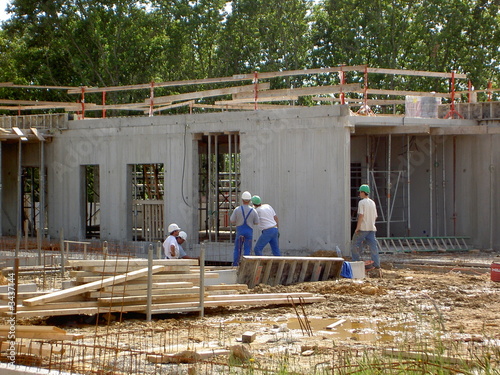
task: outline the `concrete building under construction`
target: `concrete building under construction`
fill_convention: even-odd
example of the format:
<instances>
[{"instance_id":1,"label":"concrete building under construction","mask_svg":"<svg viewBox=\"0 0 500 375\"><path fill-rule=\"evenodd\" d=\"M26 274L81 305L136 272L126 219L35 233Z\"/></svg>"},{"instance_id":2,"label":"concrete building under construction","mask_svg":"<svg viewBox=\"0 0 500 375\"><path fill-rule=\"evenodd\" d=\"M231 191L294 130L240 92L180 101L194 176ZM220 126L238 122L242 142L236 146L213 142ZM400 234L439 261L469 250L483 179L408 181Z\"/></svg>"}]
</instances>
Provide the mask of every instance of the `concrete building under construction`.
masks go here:
<instances>
[{"instance_id":1,"label":"concrete building under construction","mask_svg":"<svg viewBox=\"0 0 500 375\"><path fill-rule=\"evenodd\" d=\"M6 116L0 118L1 194L0 235L7 236L25 234L80 241L87 240L158 242L165 238L167 224L174 222L187 232L192 249L202 242L218 244L226 248L229 261L235 231L228 220L231 212L239 203L239 194L246 189L273 206L280 218L280 247L285 255L309 254L317 250L334 250L337 246L348 255L357 204L357 187L363 183L370 183L378 210L377 236L384 239L380 246L402 246L410 250L433 247L445 249L460 248L465 241L469 248L490 249L500 247L499 220L500 204L493 194L499 184L498 165L500 158L500 103L492 101L457 101L454 90L446 93L382 92L392 100L369 99L373 92L366 85L346 83L342 74L338 85L278 90L271 90L265 81L279 74L261 73L257 80L254 75L232 77L235 82L251 79L253 84L154 98L154 89L144 103L129 104L129 109L145 112L144 116L110 117L103 114L114 106L69 103L61 105L67 112L55 114ZM352 67L364 73L422 75L426 72L400 71ZM407 107L404 115L373 114L375 106ZM335 74L350 70L348 66L314 71L278 72L284 74ZM180 105L190 106L192 114L152 115ZM319 104L308 107L293 105L294 99L308 95ZM196 99L222 95L232 99L201 105ZM432 73L436 79L460 79L466 77L452 73ZM104 111L100 118L84 118L86 111ZM449 99L448 104L440 104L440 98Z\"/></svg>"}]
</instances>

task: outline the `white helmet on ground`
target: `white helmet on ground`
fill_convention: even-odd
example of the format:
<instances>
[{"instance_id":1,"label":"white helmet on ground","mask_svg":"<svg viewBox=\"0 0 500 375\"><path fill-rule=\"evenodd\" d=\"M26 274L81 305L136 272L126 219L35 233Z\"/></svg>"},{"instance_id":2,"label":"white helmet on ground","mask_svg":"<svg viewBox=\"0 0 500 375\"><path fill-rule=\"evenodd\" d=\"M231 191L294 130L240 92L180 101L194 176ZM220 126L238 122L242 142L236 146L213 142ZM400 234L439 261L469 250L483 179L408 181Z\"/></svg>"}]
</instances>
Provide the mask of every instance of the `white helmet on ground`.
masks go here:
<instances>
[{"instance_id":1,"label":"white helmet on ground","mask_svg":"<svg viewBox=\"0 0 500 375\"><path fill-rule=\"evenodd\" d=\"M170 234L174 232L175 231L179 231L181 229L177 224L173 223L168 226L168 233Z\"/></svg>"},{"instance_id":2,"label":"white helmet on ground","mask_svg":"<svg viewBox=\"0 0 500 375\"><path fill-rule=\"evenodd\" d=\"M185 241L187 240L187 233L184 231L180 231L179 236L181 238Z\"/></svg>"},{"instance_id":3,"label":"white helmet on ground","mask_svg":"<svg viewBox=\"0 0 500 375\"><path fill-rule=\"evenodd\" d=\"M241 198L243 200L249 200L247 201L251 200L251 196L250 192L246 191L242 193Z\"/></svg>"}]
</instances>

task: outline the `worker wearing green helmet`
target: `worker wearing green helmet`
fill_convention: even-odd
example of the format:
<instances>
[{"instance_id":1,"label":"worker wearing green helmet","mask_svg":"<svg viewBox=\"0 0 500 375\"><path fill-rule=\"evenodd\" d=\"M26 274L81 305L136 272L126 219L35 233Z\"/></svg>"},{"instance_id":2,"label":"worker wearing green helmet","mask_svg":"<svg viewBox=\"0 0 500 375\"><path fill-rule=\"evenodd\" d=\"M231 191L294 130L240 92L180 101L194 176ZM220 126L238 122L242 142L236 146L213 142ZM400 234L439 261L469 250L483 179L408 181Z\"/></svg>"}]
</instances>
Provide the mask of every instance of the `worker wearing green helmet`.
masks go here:
<instances>
[{"instance_id":1,"label":"worker wearing green helmet","mask_svg":"<svg viewBox=\"0 0 500 375\"><path fill-rule=\"evenodd\" d=\"M352 241L352 261L361 261L361 248L363 241L367 242L370 248L371 257L374 267L378 269L380 268L380 261L378 249L378 244L375 236L376 232L375 222L377 217L377 211L375 203L372 199L369 198L370 190L369 185L364 184L359 187L359 196L361 199L358 204L358 217L356 229Z\"/></svg>"}]
</instances>

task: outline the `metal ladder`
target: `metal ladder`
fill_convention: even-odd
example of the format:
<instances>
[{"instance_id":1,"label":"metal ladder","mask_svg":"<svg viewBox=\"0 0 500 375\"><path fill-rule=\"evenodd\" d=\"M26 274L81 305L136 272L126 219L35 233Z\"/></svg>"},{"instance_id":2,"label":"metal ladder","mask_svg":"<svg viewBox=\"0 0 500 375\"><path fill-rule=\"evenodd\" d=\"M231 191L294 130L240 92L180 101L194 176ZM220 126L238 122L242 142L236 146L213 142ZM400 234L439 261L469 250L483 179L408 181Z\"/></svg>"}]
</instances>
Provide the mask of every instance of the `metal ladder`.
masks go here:
<instances>
[{"instance_id":1,"label":"metal ladder","mask_svg":"<svg viewBox=\"0 0 500 375\"><path fill-rule=\"evenodd\" d=\"M439 237L378 237L379 249L380 253L386 253L421 252L433 252L464 251L468 251L469 247L465 241L470 237L462 236L441 236Z\"/></svg>"}]
</instances>

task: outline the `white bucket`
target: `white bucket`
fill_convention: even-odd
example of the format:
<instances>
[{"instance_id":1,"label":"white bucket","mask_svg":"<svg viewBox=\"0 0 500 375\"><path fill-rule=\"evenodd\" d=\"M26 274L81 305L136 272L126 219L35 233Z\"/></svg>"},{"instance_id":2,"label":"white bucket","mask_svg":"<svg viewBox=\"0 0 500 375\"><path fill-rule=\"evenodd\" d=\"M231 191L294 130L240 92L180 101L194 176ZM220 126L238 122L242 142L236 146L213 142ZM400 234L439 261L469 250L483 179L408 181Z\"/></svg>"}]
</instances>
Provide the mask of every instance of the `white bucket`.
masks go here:
<instances>
[{"instance_id":1,"label":"white bucket","mask_svg":"<svg viewBox=\"0 0 500 375\"><path fill-rule=\"evenodd\" d=\"M350 265L352 270L353 278L356 279L360 279L365 278L365 262L363 261L357 261L353 262L349 262Z\"/></svg>"}]
</instances>

